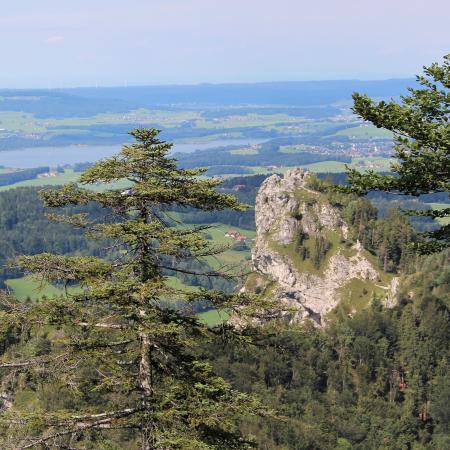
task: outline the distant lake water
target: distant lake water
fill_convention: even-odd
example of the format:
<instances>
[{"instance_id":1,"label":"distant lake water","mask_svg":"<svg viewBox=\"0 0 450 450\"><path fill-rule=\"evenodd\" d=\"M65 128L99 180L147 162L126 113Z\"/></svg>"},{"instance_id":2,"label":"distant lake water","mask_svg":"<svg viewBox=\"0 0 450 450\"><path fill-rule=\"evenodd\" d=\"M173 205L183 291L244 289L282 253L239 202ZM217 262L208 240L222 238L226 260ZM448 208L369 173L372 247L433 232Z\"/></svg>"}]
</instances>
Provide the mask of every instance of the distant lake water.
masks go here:
<instances>
[{"instance_id":1,"label":"distant lake water","mask_svg":"<svg viewBox=\"0 0 450 450\"><path fill-rule=\"evenodd\" d=\"M51 147L36 147L4 151L0 151L0 166L16 168L30 168L44 166L53 166L80 163L81 162L93 162L103 158L111 156L119 151L121 147L120 145L71 145L73 146ZM180 152L184 153L231 145L248 145L263 142L263 140L247 139L231 139L227 140L213 140L202 143L174 143L173 152Z\"/></svg>"}]
</instances>

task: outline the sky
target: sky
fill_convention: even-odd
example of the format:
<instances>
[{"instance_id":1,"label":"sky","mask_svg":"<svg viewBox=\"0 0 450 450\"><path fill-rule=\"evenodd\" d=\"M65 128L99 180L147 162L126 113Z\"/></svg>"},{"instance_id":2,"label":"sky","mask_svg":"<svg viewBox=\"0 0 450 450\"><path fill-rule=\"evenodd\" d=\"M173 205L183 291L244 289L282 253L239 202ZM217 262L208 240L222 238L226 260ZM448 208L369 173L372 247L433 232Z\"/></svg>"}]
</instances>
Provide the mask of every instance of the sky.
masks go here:
<instances>
[{"instance_id":1,"label":"sky","mask_svg":"<svg viewBox=\"0 0 450 450\"><path fill-rule=\"evenodd\" d=\"M342 79L375 79L409 77L420 72L423 66L439 60L450 51L450 1L444 0L136 0L0 0L0 87L8 88L140 85Z\"/></svg>"}]
</instances>

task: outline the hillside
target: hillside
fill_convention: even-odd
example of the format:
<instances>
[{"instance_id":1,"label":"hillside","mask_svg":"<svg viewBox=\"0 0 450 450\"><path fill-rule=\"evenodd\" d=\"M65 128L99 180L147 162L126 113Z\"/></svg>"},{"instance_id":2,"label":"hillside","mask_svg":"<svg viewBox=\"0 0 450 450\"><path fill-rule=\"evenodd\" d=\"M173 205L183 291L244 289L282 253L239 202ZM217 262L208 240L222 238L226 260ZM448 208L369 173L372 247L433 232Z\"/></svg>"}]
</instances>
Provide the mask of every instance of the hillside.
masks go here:
<instances>
[{"instance_id":1,"label":"hillside","mask_svg":"<svg viewBox=\"0 0 450 450\"><path fill-rule=\"evenodd\" d=\"M350 315L368 305L375 296L389 305L394 304L398 278L379 269L375 258L352 233L350 227L343 218L343 208L351 199L333 199L328 193L316 191L312 186L314 179L310 173L300 169L289 170L283 177L274 175L266 179L259 190L256 200L256 241L251 255L255 271L248 279L244 289L274 297L292 310L285 318L292 322L300 322L307 318L314 320L318 325L323 325L332 311L339 305Z\"/></svg>"}]
</instances>

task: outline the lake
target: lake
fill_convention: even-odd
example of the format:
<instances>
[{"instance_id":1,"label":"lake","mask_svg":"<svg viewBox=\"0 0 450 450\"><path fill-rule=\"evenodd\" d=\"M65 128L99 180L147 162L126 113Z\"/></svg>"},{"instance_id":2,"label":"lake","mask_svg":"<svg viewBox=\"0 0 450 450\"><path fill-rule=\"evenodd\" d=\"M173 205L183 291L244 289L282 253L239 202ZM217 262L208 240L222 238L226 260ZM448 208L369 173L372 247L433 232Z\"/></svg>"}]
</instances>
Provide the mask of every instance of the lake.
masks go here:
<instances>
[{"instance_id":1,"label":"lake","mask_svg":"<svg viewBox=\"0 0 450 450\"><path fill-rule=\"evenodd\" d=\"M36 147L4 151L0 151L0 166L16 168L30 168L44 166L53 166L80 163L81 162L93 162L103 158L108 157L116 153L120 150L121 145L71 145L73 146L55 147ZM173 152L182 152L184 153L231 145L248 145L263 142L263 140L249 139L231 139L227 140L213 140L203 143L174 143Z\"/></svg>"}]
</instances>

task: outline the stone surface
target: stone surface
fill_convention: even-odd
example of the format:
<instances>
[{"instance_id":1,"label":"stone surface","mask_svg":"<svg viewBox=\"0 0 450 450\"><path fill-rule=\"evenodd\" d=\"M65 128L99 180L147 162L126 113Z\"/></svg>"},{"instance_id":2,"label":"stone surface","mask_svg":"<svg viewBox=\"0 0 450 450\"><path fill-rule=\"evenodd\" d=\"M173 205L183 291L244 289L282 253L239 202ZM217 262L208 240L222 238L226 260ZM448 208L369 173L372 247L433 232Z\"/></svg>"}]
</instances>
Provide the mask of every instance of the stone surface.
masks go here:
<instances>
[{"instance_id":1,"label":"stone surface","mask_svg":"<svg viewBox=\"0 0 450 450\"><path fill-rule=\"evenodd\" d=\"M273 241L281 246L293 243L300 230L316 236L327 231L338 233L344 241L348 235L348 228L341 216L340 210L327 202L310 201L320 194L307 188L305 184L310 174L302 169L297 168L289 171L282 177L274 175L266 179L260 189L256 199L256 239L252 254L253 267L259 274L272 281L275 286L271 293L285 306L289 306L289 311L281 313L287 321L296 322L309 318L314 320L319 326L326 322L326 316L341 300L339 291L353 279L368 280L376 283L380 275L366 256L363 248L358 242L345 252L341 248L327 259L320 273L316 273L297 270L291 258L278 249L274 250ZM398 280L394 279L389 287L382 287L386 292L386 303L394 304ZM311 200L301 200L307 196Z\"/></svg>"}]
</instances>

